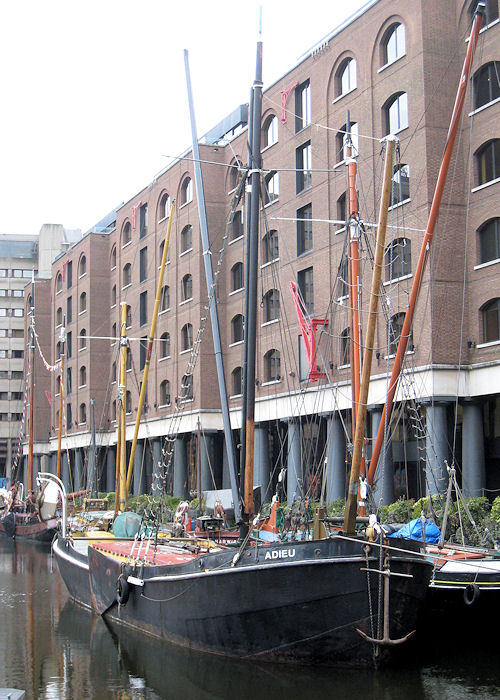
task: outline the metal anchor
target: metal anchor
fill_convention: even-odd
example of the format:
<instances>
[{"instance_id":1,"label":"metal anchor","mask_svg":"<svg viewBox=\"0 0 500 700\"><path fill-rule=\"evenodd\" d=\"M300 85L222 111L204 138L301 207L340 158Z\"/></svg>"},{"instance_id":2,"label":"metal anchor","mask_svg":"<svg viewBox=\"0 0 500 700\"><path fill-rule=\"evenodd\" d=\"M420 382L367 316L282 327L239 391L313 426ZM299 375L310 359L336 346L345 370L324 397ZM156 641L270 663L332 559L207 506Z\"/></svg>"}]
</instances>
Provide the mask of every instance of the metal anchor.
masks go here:
<instances>
[{"instance_id":1,"label":"metal anchor","mask_svg":"<svg viewBox=\"0 0 500 700\"><path fill-rule=\"evenodd\" d=\"M379 645L395 646L404 643L417 631L413 630L403 637L395 640L390 638L389 618L390 610L389 600L390 596L390 582L389 580L390 576L397 576L407 578L413 578L412 574L396 573L392 573L389 568L382 570L363 568L361 570L373 573L378 573L384 576L384 622L383 637L379 639L372 638L359 628L356 628L357 631L366 641Z\"/></svg>"}]
</instances>

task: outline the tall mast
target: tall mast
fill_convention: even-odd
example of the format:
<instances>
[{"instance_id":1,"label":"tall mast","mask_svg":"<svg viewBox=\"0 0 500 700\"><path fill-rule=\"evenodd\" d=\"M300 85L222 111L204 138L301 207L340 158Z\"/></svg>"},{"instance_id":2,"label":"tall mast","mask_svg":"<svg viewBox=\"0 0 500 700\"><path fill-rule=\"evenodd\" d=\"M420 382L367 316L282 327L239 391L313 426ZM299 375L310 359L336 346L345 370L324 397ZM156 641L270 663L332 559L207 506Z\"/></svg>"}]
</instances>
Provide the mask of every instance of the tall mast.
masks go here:
<instances>
[{"instance_id":1,"label":"tall mast","mask_svg":"<svg viewBox=\"0 0 500 700\"><path fill-rule=\"evenodd\" d=\"M211 259L211 253L206 211L202 173L190 77L188 52L184 51L184 56L190 114L194 163L194 168L201 236L202 240L205 273L209 302L209 307L218 380L226 450L235 516L236 522L240 520L241 512L235 450L231 427L221 343L220 327L217 308L214 278Z\"/></svg>"},{"instance_id":2,"label":"tall mast","mask_svg":"<svg viewBox=\"0 0 500 700\"><path fill-rule=\"evenodd\" d=\"M344 532L349 535L354 534L357 512L358 488L362 462L362 450L364 441L369 387L375 336L375 332L379 293L382 274L388 211L390 200L392 176L392 167L395 137L391 136L386 139L386 152L382 195L380 205L372 281L364 351L356 425L353 441L353 451L350 481L344 523Z\"/></svg>"},{"instance_id":3,"label":"tall mast","mask_svg":"<svg viewBox=\"0 0 500 700\"><path fill-rule=\"evenodd\" d=\"M30 379L29 386L29 425L28 448L28 491L33 490L33 452L34 430L34 346L35 342L34 329L34 302L35 286L33 278L32 283L31 307L30 312L31 318L29 340L29 375Z\"/></svg>"},{"instance_id":4,"label":"tall mast","mask_svg":"<svg viewBox=\"0 0 500 700\"><path fill-rule=\"evenodd\" d=\"M167 257L172 224L173 216L175 208L175 201L171 205L169 220L166 233L157 287L155 301L151 323L145 362L140 392L139 401L132 443L130 452L128 468L125 487L125 499L127 498L130 487L134 464L134 459L143 407L146 394L151 355L155 336L158 315L163 285L164 273Z\"/></svg>"},{"instance_id":5,"label":"tall mast","mask_svg":"<svg viewBox=\"0 0 500 700\"><path fill-rule=\"evenodd\" d=\"M244 477L244 521L248 524L253 514L254 440L255 428L255 366L256 344L257 279L259 217L261 174L262 161L261 156L261 123L262 101L262 54L263 48L262 39L258 39L256 57L256 71L253 89L253 99L252 132L250 136L251 159L250 164L250 182L252 195L250 205L250 228L248 232L248 265L246 282L248 297L248 316L245 320L245 328L247 332L247 356L246 395L243 399L246 407L245 464Z\"/></svg>"},{"instance_id":6,"label":"tall mast","mask_svg":"<svg viewBox=\"0 0 500 700\"><path fill-rule=\"evenodd\" d=\"M126 495L126 377L126 368L128 344L126 333L126 321L127 307L125 302L122 302L121 324L120 355L120 370L119 399L118 403L119 407L120 439L119 461L120 467L117 488L117 493L119 493L118 504L120 512L125 511Z\"/></svg>"},{"instance_id":7,"label":"tall mast","mask_svg":"<svg viewBox=\"0 0 500 700\"><path fill-rule=\"evenodd\" d=\"M356 185L357 162L353 152L350 118L347 112L345 149L346 147L346 163L348 170L348 208L349 256L349 313L351 342L350 347L350 354L352 385L352 435L354 440L359 402L361 367L360 316L360 295L359 248L360 226Z\"/></svg>"},{"instance_id":8,"label":"tall mast","mask_svg":"<svg viewBox=\"0 0 500 700\"><path fill-rule=\"evenodd\" d=\"M61 476L61 446L62 438L63 416L64 400L63 402L64 386L64 381L63 377L64 369L65 345L66 338L65 325L65 317L60 333L60 340L61 346L60 365L59 388L59 405L58 428L58 437L56 463L56 474L59 479Z\"/></svg>"},{"instance_id":9,"label":"tall mast","mask_svg":"<svg viewBox=\"0 0 500 700\"><path fill-rule=\"evenodd\" d=\"M466 55L462 70L442 161L432 202L427 225L413 281L395 358L385 405L382 414L368 472L368 481L372 485L384 437L384 425L390 421L391 413L410 333L417 299L427 258L429 253L449 168L450 162L464 104L470 71L484 12L484 3L479 3L475 14Z\"/></svg>"}]
</instances>

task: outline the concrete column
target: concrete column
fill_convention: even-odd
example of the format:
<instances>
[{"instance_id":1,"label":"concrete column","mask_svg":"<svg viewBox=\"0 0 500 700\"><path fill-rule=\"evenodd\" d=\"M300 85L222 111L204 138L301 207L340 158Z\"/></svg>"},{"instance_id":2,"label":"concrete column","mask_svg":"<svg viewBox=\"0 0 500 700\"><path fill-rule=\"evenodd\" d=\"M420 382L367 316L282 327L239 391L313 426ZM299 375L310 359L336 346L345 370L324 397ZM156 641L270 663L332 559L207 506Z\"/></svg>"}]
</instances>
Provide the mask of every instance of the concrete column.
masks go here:
<instances>
[{"instance_id":1,"label":"concrete column","mask_svg":"<svg viewBox=\"0 0 500 700\"><path fill-rule=\"evenodd\" d=\"M134 455L133 478L133 495L137 496L148 491L145 486L146 480L144 453L144 442L138 439Z\"/></svg>"},{"instance_id":2,"label":"concrete column","mask_svg":"<svg viewBox=\"0 0 500 700\"><path fill-rule=\"evenodd\" d=\"M288 453L287 476L287 498L288 504L292 503L294 497L301 498L303 491L303 479L301 459L301 442L300 438L301 432L301 426L299 421L293 420L288 420Z\"/></svg>"},{"instance_id":3,"label":"concrete column","mask_svg":"<svg viewBox=\"0 0 500 700\"><path fill-rule=\"evenodd\" d=\"M216 487L213 481L212 474L214 470L213 459L214 452L213 445L213 436L210 434L201 434L200 457L201 465L201 485L202 491L208 490L212 490Z\"/></svg>"},{"instance_id":4,"label":"concrete column","mask_svg":"<svg viewBox=\"0 0 500 700\"><path fill-rule=\"evenodd\" d=\"M326 490L327 496L327 503L340 499L344 499L346 494L345 441L344 429L342 423L340 415L336 413L328 417L327 422L327 465L326 472L327 486Z\"/></svg>"},{"instance_id":5,"label":"concrete column","mask_svg":"<svg viewBox=\"0 0 500 700\"><path fill-rule=\"evenodd\" d=\"M43 472L49 472L50 467L49 466L49 456L46 454L44 454L40 456L40 471Z\"/></svg>"},{"instance_id":6,"label":"concrete column","mask_svg":"<svg viewBox=\"0 0 500 700\"><path fill-rule=\"evenodd\" d=\"M269 437L267 428L263 426L255 425L254 448L254 487L260 486L261 492L261 503L270 502L273 494L270 488L270 479L269 442Z\"/></svg>"},{"instance_id":7,"label":"concrete column","mask_svg":"<svg viewBox=\"0 0 500 700\"><path fill-rule=\"evenodd\" d=\"M485 473L484 440L482 409L481 404L473 402L464 402L463 407L462 448L462 490L466 498L477 497L484 495L484 490L486 486Z\"/></svg>"},{"instance_id":8,"label":"concrete column","mask_svg":"<svg viewBox=\"0 0 500 700\"><path fill-rule=\"evenodd\" d=\"M187 460L186 445L185 441L181 436L175 439L174 456L174 474L173 495L182 499L187 499L189 494L188 485Z\"/></svg>"},{"instance_id":9,"label":"concrete column","mask_svg":"<svg viewBox=\"0 0 500 700\"><path fill-rule=\"evenodd\" d=\"M161 443L161 439L157 438L152 440L153 460L152 495L159 496L163 494L164 491L162 475L163 477L162 462Z\"/></svg>"},{"instance_id":10,"label":"concrete column","mask_svg":"<svg viewBox=\"0 0 500 700\"><path fill-rule=\"evenodd\" d=\"M390 432L388 425L388 439L382 447L374 480L373 487L373 495L376 505L388 505L394 502L395 498L394 483L394 470L392 454L392 445L389 438ZM372 446L374 442L381 422L383 406L378 404L370 410L371 418L371 424Z\"/></svg>"},{"instance_id":11,"label":"concrete column","mask_svg":"<svg viewBox=\"0 0 500 700\"><path fill-rule=\"evenodd\" d=\"M82 481L82 453L80 448L76 448L74 451L74 480L73 487L75 491L79 491L81 489Z\"/></svg>"},{"instance_id":12,"label":"concrete column","mask_svg":"<svg viewBox=\"0 0 500 700\"><path fill-rule=\"evenodd\" d=\"M106 491L111 492L115 491L116 463L116 447L108 447L106 455Z\"/></svg>"},{"instance_id":13,"label":"concrete column","mask_svg":"<svg viewBox=\"0 0 500 700\"><path fill-rule=\"evenodd\" d=\"M442 403L436 403L426 406L426 492L428 496L440 493L445 493L447 488L448 478L445 462L449 456L448 445L446 404Z\"/></svg>"}]
</instances>

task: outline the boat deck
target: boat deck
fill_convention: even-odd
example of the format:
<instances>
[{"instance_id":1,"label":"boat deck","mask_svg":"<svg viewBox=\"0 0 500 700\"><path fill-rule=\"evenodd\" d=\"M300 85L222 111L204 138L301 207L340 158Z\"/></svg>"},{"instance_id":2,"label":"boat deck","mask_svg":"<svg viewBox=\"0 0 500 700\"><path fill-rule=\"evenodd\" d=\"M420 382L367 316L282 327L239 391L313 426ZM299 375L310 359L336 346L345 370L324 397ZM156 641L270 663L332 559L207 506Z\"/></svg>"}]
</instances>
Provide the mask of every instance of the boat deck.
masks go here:
<instances>
[{"instance_id":1,"label":"boat deck","mask_svg":"<svg viewBox=\"0 0 500 700\"><path fill-rule=\"evenodd\" d=\"M134 560L139 560L147 565L155 565L182 564L197 558L201 554L206 554L210 548L187 548L179 544L175 545L169 544L158 544L157 546L144 544L138 546L137 542L125 540L105 540L91 543L90 542L89 546L115 558L123 561Z\"/></svg>"}]
</instances>

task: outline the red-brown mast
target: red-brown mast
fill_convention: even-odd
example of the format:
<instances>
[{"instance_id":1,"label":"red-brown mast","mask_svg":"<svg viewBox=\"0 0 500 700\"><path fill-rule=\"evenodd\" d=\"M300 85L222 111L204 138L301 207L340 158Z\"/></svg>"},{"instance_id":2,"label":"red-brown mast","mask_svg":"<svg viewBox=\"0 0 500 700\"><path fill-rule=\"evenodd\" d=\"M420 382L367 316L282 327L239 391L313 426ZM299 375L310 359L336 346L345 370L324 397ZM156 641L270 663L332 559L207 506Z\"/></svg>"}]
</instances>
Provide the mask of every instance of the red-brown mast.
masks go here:
<instances>
[{"instance_id":1,"label":"red-brown mast","mask_svg":"<svg viewBox=\"0 0 500 700\"><path fill-rule=\"evenodd\" d=\"M389 421L410 333L416 302L422 279L425 265L432 241L453 149L464 103L470 71L484 12L484 3L479 3L475 15L468 47L463 67L451 120L445 149L440 169L423 241L415 273L395 358L386 401L382 414L368 472L368 481L372 485L384 437L385 420Z\"/></svg>"}]
</instances>

